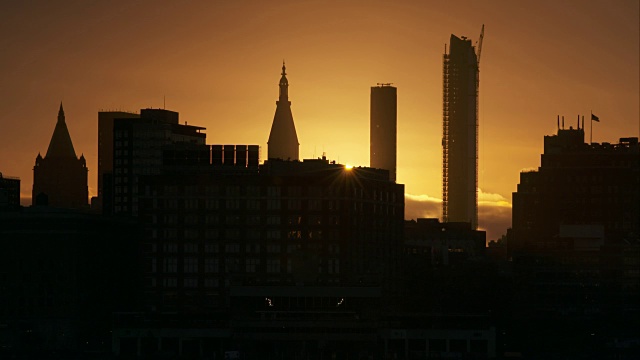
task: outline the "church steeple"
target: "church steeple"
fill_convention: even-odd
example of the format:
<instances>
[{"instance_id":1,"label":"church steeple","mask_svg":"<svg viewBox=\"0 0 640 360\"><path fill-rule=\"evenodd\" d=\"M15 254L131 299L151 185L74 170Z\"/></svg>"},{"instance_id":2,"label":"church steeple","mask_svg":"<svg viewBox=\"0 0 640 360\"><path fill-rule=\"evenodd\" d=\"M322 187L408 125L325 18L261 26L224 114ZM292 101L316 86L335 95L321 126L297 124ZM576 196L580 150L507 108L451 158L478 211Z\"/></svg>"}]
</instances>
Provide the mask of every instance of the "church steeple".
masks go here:
<instances>
[{"instance_id":1,"label":"church steeple","mask_svg":"<svg viewBox=\"0 0 640 360\"><path fill-rule=\"evenodd\" d=\"M45 158L54 157L70 157L77 158L74 149L69 133L65 120L65 116L63 106L61 102L58 114L58 119L49 145Z\"/></svg>"},{"instance_id":2,"label":"church steeple","mask_svg":"<svg viewBox=\"0 0 640 360\"><path fill-rule=\"evenodd\" d=\"M268 159L299 160L299 144L291 110L291 103L288 97L288 88L289 84L286 75L286 67L284 61L283 62L281 77L279 84L279 98L276 102L277 107L268 141Z\"/></svg>"}]
</instances>

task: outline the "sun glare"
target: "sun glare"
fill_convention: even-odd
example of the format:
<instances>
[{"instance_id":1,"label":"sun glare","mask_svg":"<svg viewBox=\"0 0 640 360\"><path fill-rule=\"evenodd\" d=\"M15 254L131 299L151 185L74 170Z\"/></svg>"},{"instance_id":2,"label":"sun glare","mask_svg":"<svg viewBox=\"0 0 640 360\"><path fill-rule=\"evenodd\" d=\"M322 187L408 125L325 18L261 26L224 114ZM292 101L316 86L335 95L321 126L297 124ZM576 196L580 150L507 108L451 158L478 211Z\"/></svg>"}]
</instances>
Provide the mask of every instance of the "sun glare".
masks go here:
<instances>
[{"instance_id":1,"label":"sun glare","mask_svg":"<svg viewBox=\"0 0 640 360\"><path fill-rule=\"evenodd\" d=\"M347 164L345 166L346 171L347 170L351 170L353 169L353 165Z\"/></svg>"}]
</instances>

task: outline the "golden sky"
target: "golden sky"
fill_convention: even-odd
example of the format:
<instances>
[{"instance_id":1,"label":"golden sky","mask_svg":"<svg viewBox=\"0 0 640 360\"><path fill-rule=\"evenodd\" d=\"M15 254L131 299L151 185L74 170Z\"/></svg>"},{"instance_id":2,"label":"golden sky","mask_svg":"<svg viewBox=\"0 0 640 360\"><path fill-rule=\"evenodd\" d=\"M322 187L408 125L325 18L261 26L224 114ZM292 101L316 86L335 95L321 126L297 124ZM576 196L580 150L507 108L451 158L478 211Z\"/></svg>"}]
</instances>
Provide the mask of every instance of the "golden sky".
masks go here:
<instances>
[{"instance_id":1,"label":"golden sky","mask_svg":"<svg viewBox=\"0 0 640 360\"><path fill-rule=\"evenodd\" d=\"M83 152L88 161L90 194L96 193L98 110L132 110L163 107L180 112L181 122L207 127L207 143L261 144L263 157L277 99L281 62L286 59L292 106L303 158L326 155L342 163L367 166L369 161L369 88L379 82L392 82L398 89L398 181L407 185L407 217L438 216L441 191L442 55L451 33L477 40L482 24L486 27L481 63L479 156L480 226L489 230L488 239L497 238L510 223L510 202L522 169L537 168L544 135L555 133L557 115L564 115L566 124L575 126L577 115L597 114L602 122L594 124L594 142L617 142L619 137L638 136L640 117L639 2L635 0L601 1L319 1L57 1L1 2L0 11L0 173L22 178L22 196L30 196L33 165L38 152L45 153L55 124L59 102L63 100L68 126L78 155Z\"/></svg>"}]
</instances>

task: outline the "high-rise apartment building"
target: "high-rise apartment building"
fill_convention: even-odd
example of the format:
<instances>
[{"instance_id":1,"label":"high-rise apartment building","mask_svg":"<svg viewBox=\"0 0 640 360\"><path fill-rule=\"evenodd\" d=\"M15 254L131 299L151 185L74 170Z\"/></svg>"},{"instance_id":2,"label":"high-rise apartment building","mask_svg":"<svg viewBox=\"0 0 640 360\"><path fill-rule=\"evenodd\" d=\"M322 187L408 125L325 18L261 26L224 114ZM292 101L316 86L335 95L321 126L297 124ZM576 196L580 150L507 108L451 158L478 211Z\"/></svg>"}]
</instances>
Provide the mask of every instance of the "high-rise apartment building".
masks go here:
<instances>
[{"instance_id":1,"label":"high-rise apartment building","mask_svg":"<svg viewBox=\"0 0 640 360\"><path fill-rule=\"evenodd\" d=\"M55 128L45 158L38 154L33 170L34 176L32 195L32 201L34 205L46 205L65 208L82 208L87 206L88 200L87 173L86 161L83 155L77 158L67 127L63 107L61 103Z\"/></svg>"},{"instance_id":2,"label":"high-rise apartment building","mask_svg":"<svg viewBox=\"0 0 640 360\"><path fill-rule=\"evenodd\" d=\"M391 181L396 181L397 143L397 88L387 84L378 84L378 86L371 88L370 111L370 167L385 169L389 171Z\"/></svg>"},{"instance_id":3,"label":"high-rise apartment building","mask_svg":"<svg viewBox=\"0 0 640 360\"><path fill-rule=\"evenodd\" d=\"M277 106L268 141L268 159L299 160L299 145L296 131L291 109L291 103L288 97L288 88L289 84L286 75L286 68L283 62L281 77L279 85L279 100L276 102Z\"/></svg>"},{"instance_id":4,"label":"high-rise apartment building","mask_svg":"<svg viewBox=\"0 0 640 360\"><path fill-rule=\"evenodd\" d=\"M138 178L142 175L159 175L161 171L163 149L167 146L178 143L187 143L197 145L205 145L206 133L200 132L206 128L196 126L179 124L179 113L163 109L141 109L140 119L130 118L118 118L114 120L113 131L113 176L106 176L104 180L109 180L110 184L105 181L104 188L105 193L113 191L105 196L105 211L109 213L137 216L138 211Z\"/></svg>"},{"instance_id":5,"label":"high-rise apartment building","mask_svg":"<svg viewBox=\"0 0 640 360\"><path fill-rule=\"evenodd\" d=\"M478 99L479 73L479 57L481 42L476 55L476 48L468 38L451 35L449 51L445 51L443 62L443 137L442 141L443 151L443 221L448 222L468 222L472 224L472 228L476 230L478 223L477 193L478 183Z\"/></svg>"}]
</instances>

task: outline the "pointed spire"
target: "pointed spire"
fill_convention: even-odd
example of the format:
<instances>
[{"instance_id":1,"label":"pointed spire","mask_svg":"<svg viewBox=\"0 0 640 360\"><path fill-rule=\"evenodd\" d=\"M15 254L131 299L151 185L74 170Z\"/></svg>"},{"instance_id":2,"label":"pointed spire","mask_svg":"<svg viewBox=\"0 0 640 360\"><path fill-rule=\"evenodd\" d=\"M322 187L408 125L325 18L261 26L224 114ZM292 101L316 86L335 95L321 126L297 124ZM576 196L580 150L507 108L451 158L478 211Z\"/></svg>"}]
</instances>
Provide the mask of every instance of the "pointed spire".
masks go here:
<instances>
[{"instance_id":1,"label":"pointed spire","mask_svg":"<svg viewBox=\"0 0 640 360\"><path fill-rule=\"evenodd\" d=\"M61 100L58 116L58 122L65 122L65 116L62 102Z\"/></svg>"},{"instance_id":2,"label":"pointed spire","mask_svg":"<svg viewBox=\"0 0 640 360\"><path fill-rule=\"evenodd\" d=\"M279 87L279 99L276 103L277 107L268 141L268 159L277 158L285 160L298 160L299 156L299 145L296 131L291 109L291 103L288 98L288 81L286 77L286 66L283 60L282 72Z\"/></svg>"},{"instance_id":3,"label":"pointed spire","mask_svg":"<svg viewBox=\"0 0 640 360\"><path fill-rule=\"evenodd\" d=\"M65 120L65 116L63 106L61 101L58 115L58 119L47 151L45 158L54 157L72 157L76 160L76 155L74 149L69 133Z\"/></svg>"}]
</instances>

